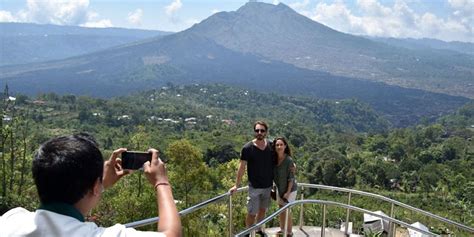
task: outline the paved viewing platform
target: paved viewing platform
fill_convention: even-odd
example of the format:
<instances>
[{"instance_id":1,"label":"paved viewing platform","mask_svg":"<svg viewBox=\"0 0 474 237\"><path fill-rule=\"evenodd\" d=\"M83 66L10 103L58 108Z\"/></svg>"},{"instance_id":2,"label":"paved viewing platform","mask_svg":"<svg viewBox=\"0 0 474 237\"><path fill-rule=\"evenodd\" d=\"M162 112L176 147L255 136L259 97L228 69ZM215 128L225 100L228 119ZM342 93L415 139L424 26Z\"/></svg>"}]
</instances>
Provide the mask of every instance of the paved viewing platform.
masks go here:
<instances>
[{"instance_id":1,"label":"paved viewing platform","mask_svg":"<svg viewBox=\"0 0 474 237\"><path fill-rule=\"evenodd\" d=\"M309 226L304 226L301 228L298 226L294 227L293 228L293 236L296 237L317 236L321 236L321 227ZM328 228L328 226L325 230L325 237L346 237L346 236L343 231L333 228ZM266 233L268 237L280 237L284 235L278 235L277 232L281 230L280 229L279 227L273 227L269 228L265 228L265 233ZM350 237L359 237L363 235L351 234Z\"/></svg>"}]
</instances>

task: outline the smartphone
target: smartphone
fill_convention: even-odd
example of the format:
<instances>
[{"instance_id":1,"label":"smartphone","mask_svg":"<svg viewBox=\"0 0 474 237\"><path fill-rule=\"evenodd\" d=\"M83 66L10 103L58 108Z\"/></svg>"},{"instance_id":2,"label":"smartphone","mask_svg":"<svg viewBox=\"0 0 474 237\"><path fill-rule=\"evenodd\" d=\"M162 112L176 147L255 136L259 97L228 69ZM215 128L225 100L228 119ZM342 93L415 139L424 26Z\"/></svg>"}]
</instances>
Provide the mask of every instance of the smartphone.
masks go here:
<instances>
[{"instance_id":1,"label":"smartphone","mask_svg":"<svg viewBox=\"0 0 474 237\"><path fill-rule=\"evenodd\" d=\"M136 170L142 168L144 163L148 161L151 161L152 157L152 153L145 152L131 151L126 151L121 154L122 166L123 169Z\"/></svg>"}]
</instances>

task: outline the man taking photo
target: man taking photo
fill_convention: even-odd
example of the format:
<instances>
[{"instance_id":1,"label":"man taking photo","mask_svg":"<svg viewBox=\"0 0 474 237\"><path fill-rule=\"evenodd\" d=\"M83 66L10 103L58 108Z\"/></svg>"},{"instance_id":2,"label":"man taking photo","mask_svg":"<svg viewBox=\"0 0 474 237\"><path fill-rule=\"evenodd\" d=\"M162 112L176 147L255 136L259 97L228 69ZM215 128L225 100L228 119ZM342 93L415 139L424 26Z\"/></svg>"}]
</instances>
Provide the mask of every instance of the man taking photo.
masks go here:
<instances>
[{"instance_id":1,"label":"man taking photo","mask_svg":"<svg viewBox=\"0 0 474 237\"><path fill-rule=\"evenodd\" d=\"M112 186L128 172L122 169L119 157L126 149L122 148L115 150L108 161L104 162L100 151L94 139L86 134L63 136L52 139L41 145L33 159L33 176L40 200L41 206L34 212L30 212L23 208L19 207L12 209L0 217L0 236L82 236L181 236L181 224L164 165L158 156L159 152L154 149L148 150L152 155L152 160L146 162L143 166L145 175L150 184L155 188L159 215L158 232L143 232L117 224L108 228L98 227L94 222L85 222L84 218L100 201L102 192Z\"/></svg>"}]
</instances>

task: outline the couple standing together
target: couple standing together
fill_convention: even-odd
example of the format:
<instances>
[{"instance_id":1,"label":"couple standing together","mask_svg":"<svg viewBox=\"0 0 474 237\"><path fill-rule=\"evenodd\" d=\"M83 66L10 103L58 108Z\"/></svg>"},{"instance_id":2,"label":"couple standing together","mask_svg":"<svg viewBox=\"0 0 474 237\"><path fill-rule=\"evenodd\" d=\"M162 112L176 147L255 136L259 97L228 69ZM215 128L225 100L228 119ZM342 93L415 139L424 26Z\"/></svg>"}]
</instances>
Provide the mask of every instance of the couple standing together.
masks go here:
<instances>
[{"instance_id":1,"label":"couple standing together","mask_svg":"<svg viewBox=\"0 0 474 237\"><path fill-rule=\"evenodd\" d=\"M262 121L257 121L254 125L255 139L244 145L241 152L240 165L237 172L236 184L229 190L232 195L241 184L242 177L247 167L249 186L247 209L247 214L245 222L247 227L254 225L256 220L261 221L265 216L266 211L270 204L271 192L274 182L277 188L277 201L280 207L296 199L297 187L294 175L294 163L291 157L291 152L287 142L283 137L278 137L272 142L265 139L268 131L268 125ZM287 236L292 236L292 221L289 217L288 224ZM284 227L285 216L283 212L280 216L280 227L282 232ZM263 230L256 232L264 236Z\"/></svg>"}]
</instances>

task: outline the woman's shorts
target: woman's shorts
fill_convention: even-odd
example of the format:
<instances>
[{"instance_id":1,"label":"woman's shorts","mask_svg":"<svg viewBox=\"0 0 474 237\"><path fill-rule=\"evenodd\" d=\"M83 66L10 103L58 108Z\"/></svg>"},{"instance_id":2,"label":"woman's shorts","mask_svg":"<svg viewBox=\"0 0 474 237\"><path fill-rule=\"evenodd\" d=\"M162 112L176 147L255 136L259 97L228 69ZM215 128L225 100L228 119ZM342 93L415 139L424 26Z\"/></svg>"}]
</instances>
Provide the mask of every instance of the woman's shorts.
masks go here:
<instances>
[{"instance_id":1,"label":"woman's shorts","mask_svg":"<svg viewBox=\"0 0 474 237\"><path fill-rule=\"evenodd\" d=\"M297 191L296 190L294 191L289 194L288 201L290 203L296 200L297 195ZM276 200L278 204L283 206L287 204L284 200L283 201L281 197L280 199L280 195L277 190L277 200Z\"/></svg>"}]
</instances>

